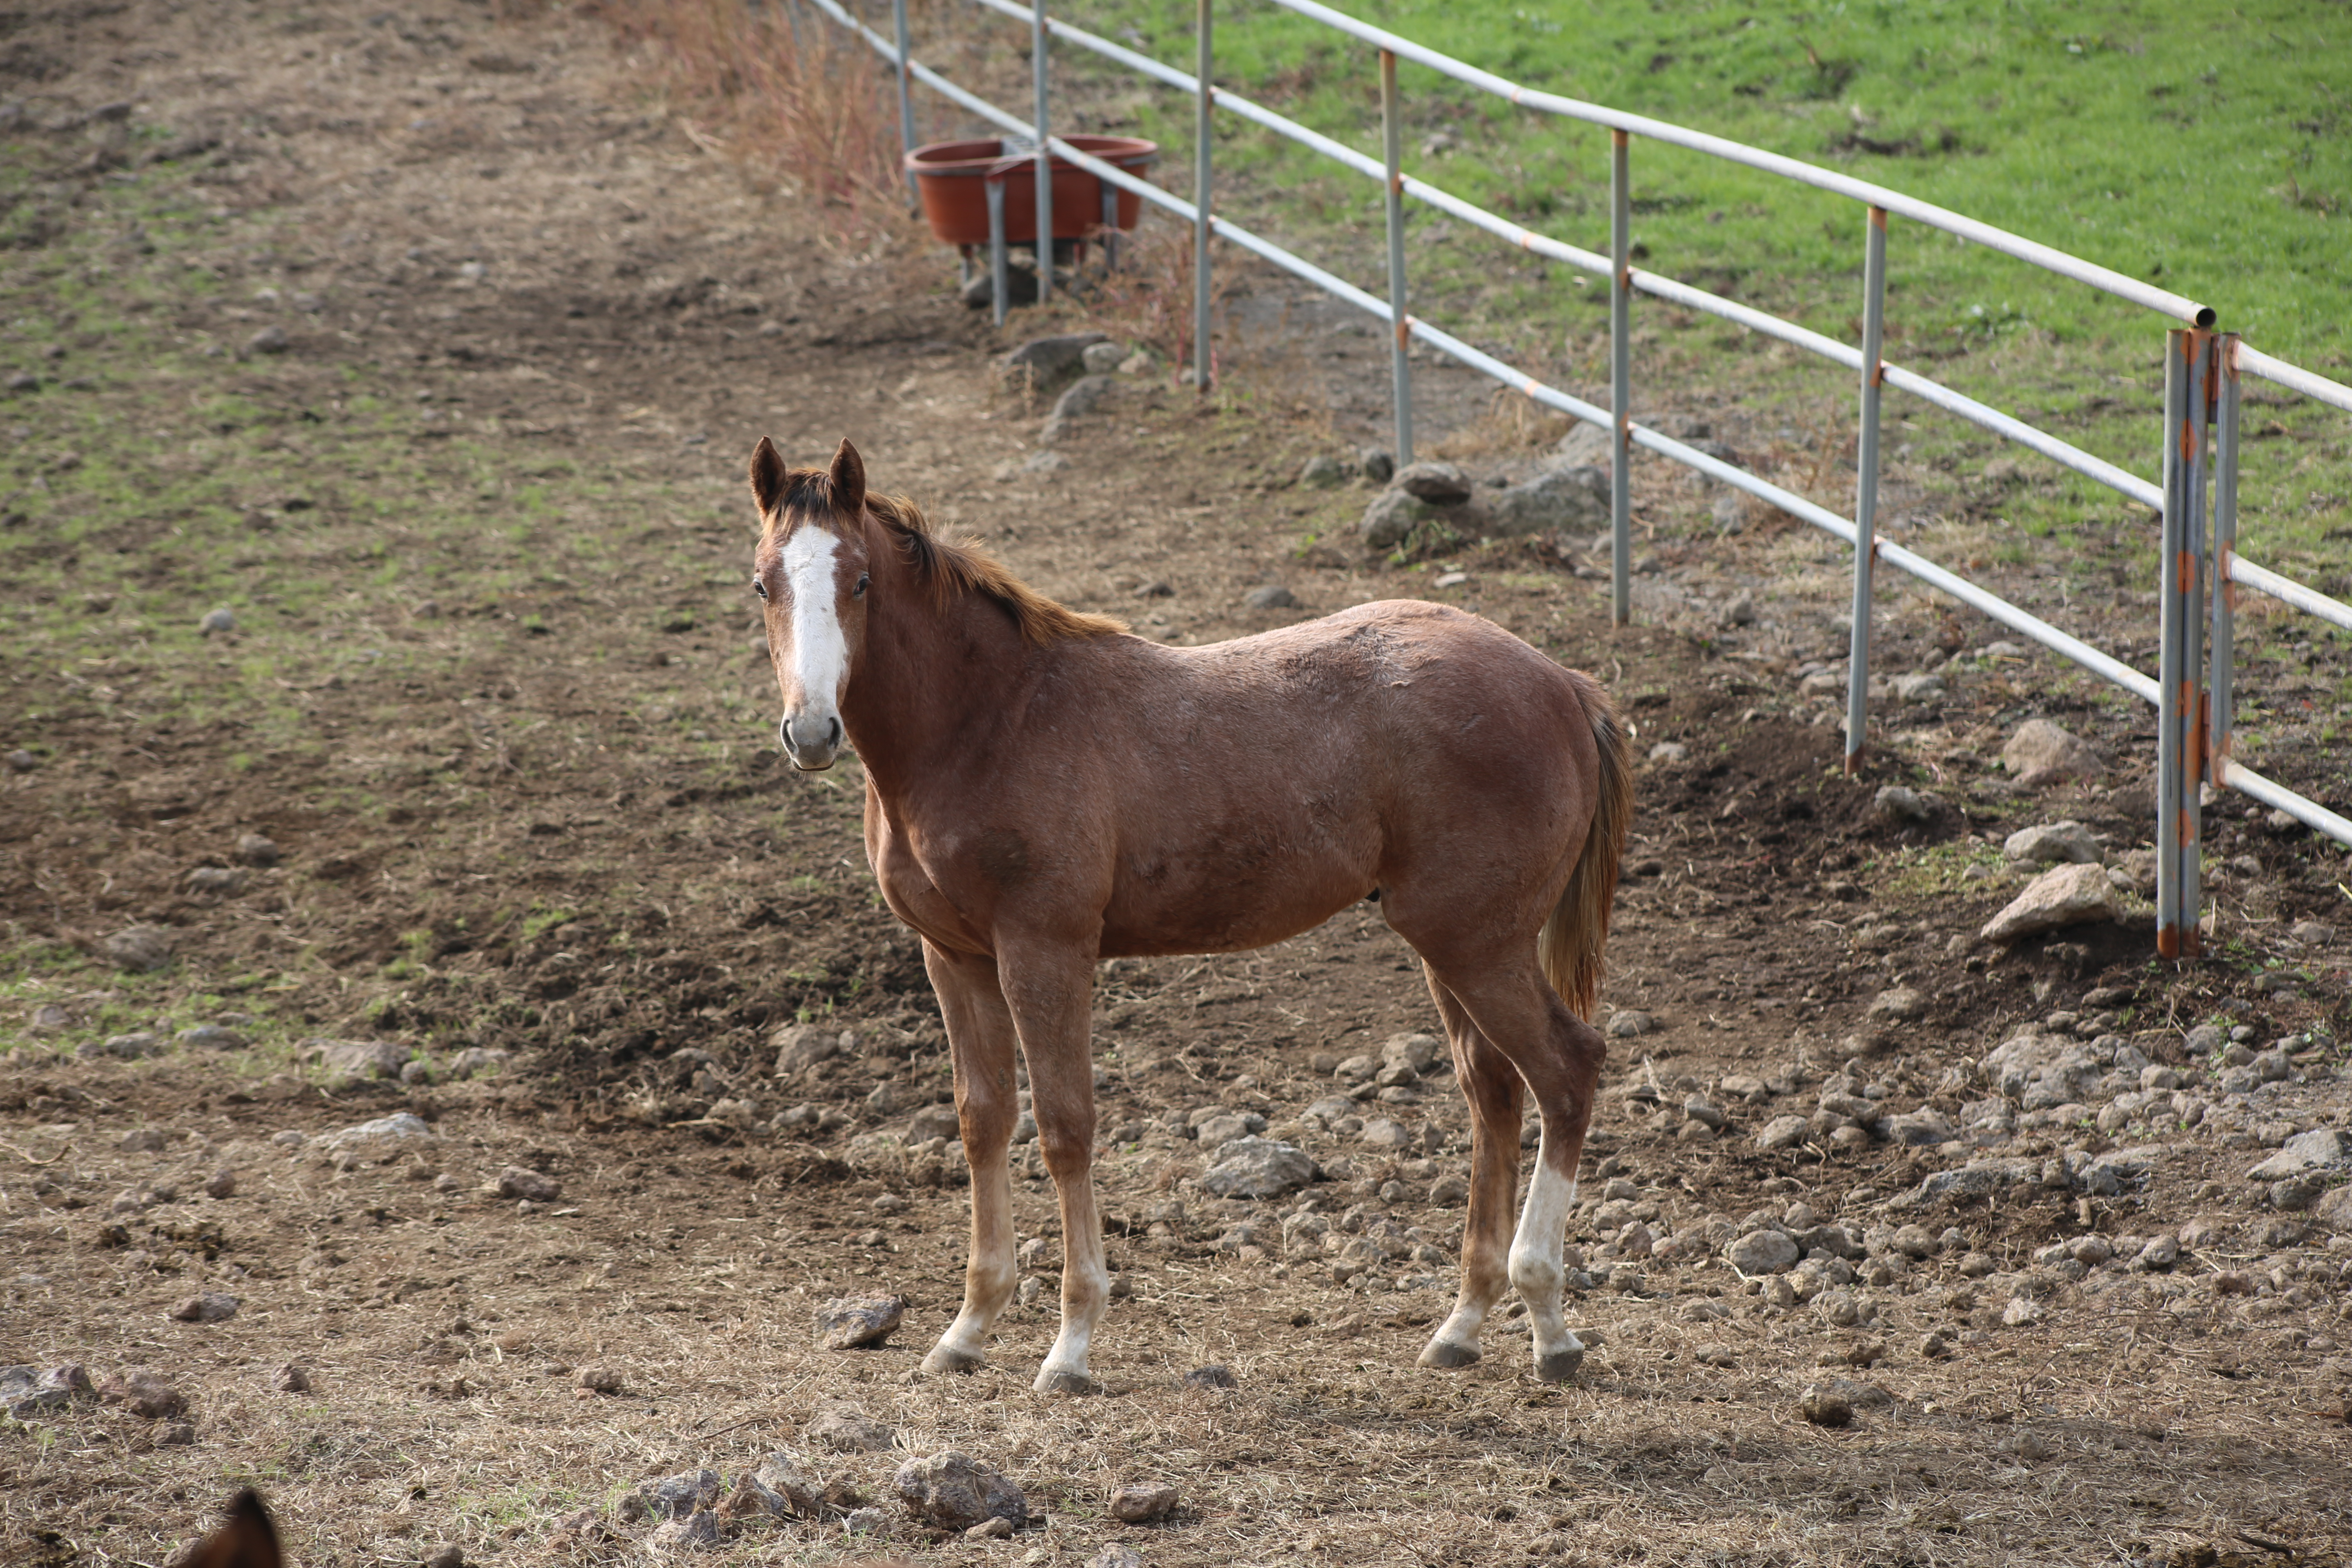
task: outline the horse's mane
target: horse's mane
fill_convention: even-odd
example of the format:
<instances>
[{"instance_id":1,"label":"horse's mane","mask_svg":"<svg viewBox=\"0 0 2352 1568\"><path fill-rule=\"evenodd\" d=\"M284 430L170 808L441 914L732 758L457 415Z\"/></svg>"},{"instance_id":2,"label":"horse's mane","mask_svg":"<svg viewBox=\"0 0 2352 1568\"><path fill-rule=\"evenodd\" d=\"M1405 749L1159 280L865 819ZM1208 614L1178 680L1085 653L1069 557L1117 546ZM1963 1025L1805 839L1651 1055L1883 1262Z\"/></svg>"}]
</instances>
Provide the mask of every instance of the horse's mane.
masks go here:
<instances>
[{"instance_id":1,"label":"horse's mane","mask_svg":"<svg viewBox=\"0 0 2352 1568\"><path fill-rule=\"evenodd\" d=\"M919 577L930 587L935 604L943 608L959 594L975 593L993 599L1012 616L1024 640L1034 644L1127 633L1129 626L1116 618L1076 611L1036 592L1013 575L991 552L975 541L940 536L911 499L867 493L865 508L896 540ZM823 469L797 469L788 477L784 495L769 525L772 531L797 504L809 510L831 511L831 487Z\"/></svg>"}]
</instances>

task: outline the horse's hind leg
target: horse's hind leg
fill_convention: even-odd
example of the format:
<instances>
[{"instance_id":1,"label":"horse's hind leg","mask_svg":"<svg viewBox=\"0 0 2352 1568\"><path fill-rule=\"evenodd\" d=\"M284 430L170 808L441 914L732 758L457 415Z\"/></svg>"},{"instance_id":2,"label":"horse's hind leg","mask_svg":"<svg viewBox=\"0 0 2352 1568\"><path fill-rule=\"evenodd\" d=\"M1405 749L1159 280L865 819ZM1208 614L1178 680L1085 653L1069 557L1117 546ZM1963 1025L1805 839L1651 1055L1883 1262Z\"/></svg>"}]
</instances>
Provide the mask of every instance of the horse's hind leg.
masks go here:
<instances>
[{"instance_id":1,"label":"horse's hind leg","mask_svg":"<svg viewBox=\"0 0 2352 1568\"><path fill-rule=\"evenodd\" d=\"M1507 1275L1528 1310L1538 1375L1547 1381L1564 1381L1574 1374L1585 1351L1562 1317L1565 1231L1577 1187L1576 1174L1605 1048L1598 1031L1574 1016L1540 975L1532 950L1468 971L1432 966L1433 973L1460 1003L1491 1047L1507 1058L1532 1093L1542 1120L1542 1137L1527 1198L1508 1254Z\"/></svg>"},{"instance_id":2,"label":"horse's hind leg","mask_svg":"<svg viewBox=\"0 0 2352 1568\"><path fill-rule=\"evenodd\" d=\"M948 952L925 942L925 959L948 1030L961 1131L971 1173L971 1213L965 1299L960 1313L921 1365L932 1373L971 1371L983 1363L992 1324L1013 1296L1016 1277L1007 1153L1017 1111L1014 1073L1015 1031L992 959Z\"/></svg>"},{"instance_id":3,"label":"horse's hind leg","mask_svg":"<svg viewBox=\"0 0 2352 1568\"><path fill-rule=\"evenodd\" d=\"M1483 1035L1458 1001L1432 974L1429 983L1448 1035L1459 1082L1468 1100L1472 1117L1472 1176L1462 1251L1462 1278L1455 1308L1419 1357L1423 1365L1447 1369L1466 1366L1479 1359L1482 1322L1507 1285L1507 1256L1517 1177L1523 1084L1515 1068Z\"/></svg>"}]
</instances>

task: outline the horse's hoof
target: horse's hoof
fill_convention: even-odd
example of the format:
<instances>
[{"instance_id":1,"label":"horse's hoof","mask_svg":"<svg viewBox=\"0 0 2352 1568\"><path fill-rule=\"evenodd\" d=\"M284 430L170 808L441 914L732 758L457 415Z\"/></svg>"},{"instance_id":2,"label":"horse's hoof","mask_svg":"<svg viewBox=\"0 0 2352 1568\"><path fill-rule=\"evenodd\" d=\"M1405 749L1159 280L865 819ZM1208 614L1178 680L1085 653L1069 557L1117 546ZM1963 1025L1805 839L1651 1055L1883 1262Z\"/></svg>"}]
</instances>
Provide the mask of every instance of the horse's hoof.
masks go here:
<instances>
[{"instance_id":1,"label":"horse's hoof","mask_svg":"<svg viewBox=\"0 0 2352 1568\"><path fill-rule=\"evenodd\" d=\"M1094 1394L1099 1391L1097 1384L1084 1373L1048 1368L1041 1372L1034 1386L1037 1393L1081 1396Z\"/></svg>"},{"instance_id":2,"label":"horse's hoof","mask_svg":"<svg viewBox=\"0 0 2352 1568\"><path fill-rule=\"evenodd\" d=\"M1579 1371L1585 1353L1583 1347L1558 1350L1538 1356L1537 1360L1537 1376L1545 1383L1558 1384L1570 1382Z\"/></svg>"},{"instance_id":3,"label":"horse's hoof","mask_svg":"<svg viewBox=\"0 0 2352 1568\"><path fill-rule=\"evenodd\" d=\"M1455 1370L1473 1364L1480 1359L1482 1352L1476 1345L1465 1345L1442 1339L1433 1339L1420 1355L1419 1363L1425 1367L1448 1370Z\"/></svg>"},{"instance_id":4,"label":"horse's hoof","mask_svg":"<svg viewBox=\"0 0 2352 1568\"><path fill-rule=\"evenodd\" d=\"M934 1347L922 1363L920 1368L925 1374L939 1375L973 1373L984 1365L984 1358L979 1354L952 1348L943 1343Z\"/></svg>"}]
</instances>

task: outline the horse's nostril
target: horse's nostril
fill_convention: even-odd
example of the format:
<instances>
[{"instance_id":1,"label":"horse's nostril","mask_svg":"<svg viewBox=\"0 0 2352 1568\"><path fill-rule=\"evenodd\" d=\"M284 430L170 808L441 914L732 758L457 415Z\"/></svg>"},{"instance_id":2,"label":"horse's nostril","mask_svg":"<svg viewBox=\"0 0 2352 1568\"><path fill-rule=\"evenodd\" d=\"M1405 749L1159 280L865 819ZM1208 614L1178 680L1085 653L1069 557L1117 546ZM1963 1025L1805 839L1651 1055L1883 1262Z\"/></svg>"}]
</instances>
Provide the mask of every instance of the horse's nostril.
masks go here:
<instances>
[{"instance_id":1,"label":"horse's nostril","mask_svg":"<svg viewBox=\"0 0 2352 1568\"><path fill-rule=\"evenodd\" d=\"M830 734L828 743L836 746L840 743L843 732L840 719L836 716L830 721Z\"/></svg>"}]
</instances>

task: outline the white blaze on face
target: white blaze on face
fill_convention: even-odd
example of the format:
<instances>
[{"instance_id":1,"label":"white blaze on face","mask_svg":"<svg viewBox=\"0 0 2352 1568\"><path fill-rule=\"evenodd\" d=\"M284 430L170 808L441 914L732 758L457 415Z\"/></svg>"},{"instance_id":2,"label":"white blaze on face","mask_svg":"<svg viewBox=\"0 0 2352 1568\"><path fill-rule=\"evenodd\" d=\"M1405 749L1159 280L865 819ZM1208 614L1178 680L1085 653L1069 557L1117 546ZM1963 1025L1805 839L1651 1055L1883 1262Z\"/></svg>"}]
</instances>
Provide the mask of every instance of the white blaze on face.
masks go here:
<instances>
[{"instance_id":1,"label":"white blaze on face","mask_svg":"<svg viewBox=\"0 0 2352 1568\"><path fill-rule=\"evenodd\" d=\"M815 716L833 716L846 668L847 650L838 615L835 559L840 541L833 534L818 527L803 525L791 535L781 552L781 564L790 597L793 677L804 712Z\"/></svg>"}]
</instances>

